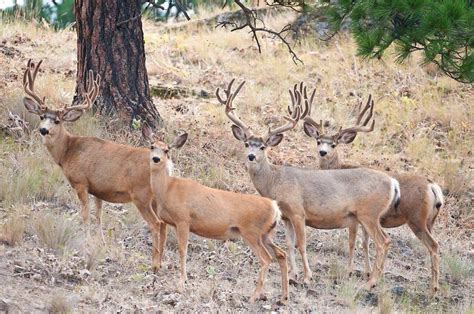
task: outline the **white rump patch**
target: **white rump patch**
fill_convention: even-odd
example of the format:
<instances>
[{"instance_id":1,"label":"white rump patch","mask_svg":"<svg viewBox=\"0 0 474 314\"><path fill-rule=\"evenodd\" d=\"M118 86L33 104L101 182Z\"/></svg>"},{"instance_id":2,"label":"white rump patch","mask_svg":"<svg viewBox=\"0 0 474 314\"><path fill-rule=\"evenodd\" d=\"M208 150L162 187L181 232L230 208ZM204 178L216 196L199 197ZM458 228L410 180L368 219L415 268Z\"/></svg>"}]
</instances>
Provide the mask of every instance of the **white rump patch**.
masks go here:
<instances>
[{"instance_id":1,"label":"white rump patch","mask_svg":"<svg viewBox=\"0 0 474 314\"><path fill-rule=\"evenodd\" d=\"M167 173L169 176L173 176L174 169L174 165L172 161L168 159L166 163L166 169Z\"/></svg>"},{"instance_id":2,"label":"white rump patch","mask_svg":"<svg viewBox=\"0 0 474 314\"><path fill-rule=\"evenodd\" d=\"M281 220L281 211L276 201L274 200L272 200L272 207L275 213L275 219L277 223Z\"/></svg>"}]
</instances>

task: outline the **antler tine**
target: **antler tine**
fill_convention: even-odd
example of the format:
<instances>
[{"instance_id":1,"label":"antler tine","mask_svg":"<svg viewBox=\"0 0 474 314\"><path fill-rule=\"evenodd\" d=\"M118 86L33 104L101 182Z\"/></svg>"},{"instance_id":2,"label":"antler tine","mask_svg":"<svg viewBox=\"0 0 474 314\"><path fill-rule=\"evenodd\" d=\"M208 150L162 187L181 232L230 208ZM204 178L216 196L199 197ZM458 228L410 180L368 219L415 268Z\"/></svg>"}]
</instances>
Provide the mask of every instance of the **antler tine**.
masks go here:
<instances>
[{"instance_id":1,"label":"antler tine","mask_svg":"<svg viewBox=\"0 0 474 314\"><path fill-rule=\"evenodd\" d=\"M234 112L235 108L232 107L233 101L242 88L246 81L241 82L234 92L232 92L232 86L236 79L232 79L227 88L224 92L226 99L222 98L220 94L220 90L218 87L216 90L216 96L218 100L221 104L225 105L225 112L227 116L233 123L241 128L244 132L249 133L249 127L241 120L236 116Z\"/></svg>"},{"instance_id":2,"label":"antler tine","mask_svg":"<svg viewBox=\"0 0 474 314\"><path fill-rule=\"evenodd\" d=\"M297 107L301 107L301 94L297 89L297 84L295 84L293 91L290 88L289 92L291 100L291 107L289 104L288 108L288 112L292 118L294 118L296 113L296 109Z\"/></svg>"},{"instance_id":3,"label":"antler tine","mask_svg":"<svg viewBox=\"0 0 474 314\"><path fill-rule=\"evenodd\" d=\"M373 114L373 104L372 95L370 94L367 102L366 105L362 111L360 110L361 108L361 104L359 104L359 113L356 124L359 125L361 121L368 109L370 109L369 114L366 118L362 124L363 125L365 126L371 118Z\"/></svg>"},{"instance_id":4,"label":"antler tine","mask_svg":"<svg viewBox=\"0 0 474 314\"><path fill-rule=\"evenodd\" d=\"M86 90L84 96L84 100L80 104L71 106L66 106L62 109L66 112L73 110L86 110L90 108L94 102L97 96L98 96L101 78L98 73L94 80L94 75L92 70L89 70L88 73L86 85Z\"/></svg>"},{"instance_id":5,"label":"antler tine","mask_svg":"<svg viewBox=\"0 0 474 314\"><path fill-rule=\"evenodd\" d=\"M30 58L27 63L27 68L24 73L23 77L23 81L24 91L35 100L42 109L46 108L45 107L44 102L45 104L45 98L41 99L41 97L36 94L34 90L34 84L39 68L42 63L42 59L35 65ZM31 74L31 70L33 70L33 74Z\"/></svg>"},{"instance_id":6,"label":"antler tine","mask_svg":"<svg viewBox=\"0 0 474 314\"><path fill-rule=\"evenodd\" d=\"M283 118L288 121L287 122L286 124L275 129L269 129L267 136L267 138L268 138L273 135L280 134L289 130L293 129L297 124L300 118L301 111L301 107L297 106L296 108L295 106L295 111L294 115L286 116Z\"/></svg>"}]
</instances>

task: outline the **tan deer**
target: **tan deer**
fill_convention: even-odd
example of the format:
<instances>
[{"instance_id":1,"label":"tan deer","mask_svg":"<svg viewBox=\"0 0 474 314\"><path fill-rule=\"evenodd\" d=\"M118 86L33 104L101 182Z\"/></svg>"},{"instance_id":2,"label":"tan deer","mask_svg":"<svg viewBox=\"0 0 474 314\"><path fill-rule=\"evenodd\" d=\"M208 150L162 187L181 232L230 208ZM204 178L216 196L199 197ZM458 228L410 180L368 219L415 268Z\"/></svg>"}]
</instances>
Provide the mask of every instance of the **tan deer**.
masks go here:
<instances>
[{"instance_id":1,"label":"tan deer","mask_svg":"<svg viewBox=\"0 0 474 314\"><path fill-rule=\"evenodd\" d=\"M294 254L295 241L304 263L304 282L309 282L312 276L306 253L305 225L321 229L332 229L345 228L361 223L374 241L376 249L376 266L373 270L367 284L368 288L375 286L382 271L390 240L381 228L379 219L388 209L392 203L398 202L399 196L398 182L384 173L368 169L328 170L315 170L305 169L289 166L282 166L271 164L268 159L266 153L268 147L273 147L279 144L283 138L283 133L292 129L296 126L301 113L300 106L296 106L294 115L285 118L287 123L275 129L270 129L265 136L254 136L249 127L236 116L232 104L236 96L243 86L243 82L232 92L233 79L225 91L225 98L221 97L218 88L216 92L218 100L225 105L225 111L228 118L233 122L232 131L236 139L244 142L246 149L246 167L256 189L263 196L276 200L281 209L287 232L287 236L292 278L296 273L296 266ZM300 91L290 92L294 105L300 103L302 99ZM305 97L305 102L311 101Z\"/></svg>"},{"instance_id":2,"label":"tan deer","mask_svg":"<svg viewBox=\"0 0 474 314\"><path fill-rule=\"evenodd\" d=\"M401 198L399 206L395 209L392 205L388 212L381 217L381 225L385 228L393 228L407 224L416 236L428 250L431 258L432 276L431 286L434 293L438 290L439 270L439 263L438 244L431 234L433 225L438 214L444 203L443 194L440 186L421 176L413 174L392 174L400 183ZM308 116L304 118L304 130L307 135L316 139L321 169L340 169L357 168L358 166L343 163L337 150L338 144L349 144L354 140L359 132L373 132L375 121L373 117L374 102L370 95L366 105L361 111L361 104L359 107L356 125L345 129L340 128L335 134L329 134L323 130L322 120L318 123ZM363 247L365 259L365 268L368 273L370 269L368 253L368 234L364 233ZM350 256L352 256L357 232L357 226L350 230L349 242ZM312 112L308 108L305 112ZM370 126L366 125L371 121Z\"/></svg>"},{"instance_id":3,"label":"tan deer","mask_svg":"<svg viewBox=\"0 0 474 314\"><path fill-rule=\"evenodd\" d=\"M273 243L272 237L275 227L280 219L281 213L275 201L260 196L240 194L207 187L188 179L174 177L170 176L168 169L171 162L168 157L169 150L181 147L187 139L187 134L185 133L177 137L169 146L155 137L149 127L146 124L143 128L143 135L152 142L149 160L151 167L151 184L156 198L159 216L168 224L176 228L178 247L180 258L180 276L179 287L183 289L187 278L186 271L186 261L189 232L208 238L221 240L243 238L257 256L262 264L256 288L250 302L255 302L261 295L269 265L272 259L269 251L274 254L280 266L282 283L282 292L281 303L287 303L289 286L286 253Z\"/></svg>"},{"instance_id":4,"label":"tan deer","mask_svg":"<svg viewBox=\"0 0 474 314\"><path fill-rule=\"evenodd\" d=\"M38 96L34 90L34 83L42 61L35 64L29 59L23 79L24 90L29 97L24 97L24 105L29 112L38 115L40 119L39 131L43 142L56 164L60 166L64 174L76 192L81 203L81 213L84 224L88 222L89 213L88 200L88 194L92 194L95 200L97 220L100 224L101 217L102 201L114 203L134 203L147 223L153 234L153 251L152 266L154 270L160 268L164 242L160 244L160 249L156 248L161 221L155 213L152 207L153 194L151 188L149 178L149 150L145 148L136 148L118 144L93 137L76 136L69 133L64 126L64 122L73 122L80 118L84 111L90 108L98 95L100 80L99 74L94 81L93 72L89 70L86 92L83 103L73 106L65 106L60 109L51 109L45 103L45 99Z\"/></svg>"}]
</instances>

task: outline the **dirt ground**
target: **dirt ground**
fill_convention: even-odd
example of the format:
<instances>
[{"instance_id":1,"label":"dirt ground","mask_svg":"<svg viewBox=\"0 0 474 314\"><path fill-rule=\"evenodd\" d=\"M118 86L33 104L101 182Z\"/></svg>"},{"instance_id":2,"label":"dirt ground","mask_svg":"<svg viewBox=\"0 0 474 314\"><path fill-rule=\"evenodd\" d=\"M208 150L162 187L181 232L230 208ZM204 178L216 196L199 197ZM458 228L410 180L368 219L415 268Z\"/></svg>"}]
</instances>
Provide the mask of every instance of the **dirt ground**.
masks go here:
<instances>
[{"instance_id":1,"label":"dirt ground","mask_svg":"<svg viewBox=\"0 0 474 314\"><path fill-rule=\"evenodd\" d=\"M420 66L418 56L405 65L394 64L392 55L380 61L365 61L354 58L356 47L350 38L342 35L329 44L305 39L296 48L305 65L295 66L283 46L266 37L262 55L258 53L248 34L195 27L173 29L166 25L145 21L145 37L150 85L191 90L196 92L170 98L159 95L153 99L165 121L168 138L186 129L191 137L179 153L172 154L178 174L213 187L247 193L256 193L244 167L243 146L234 139L222 108L213 96L216 87L223 87L233 76L248 81L237 103L238 114L258 130L265 130L267 125L281 122L289 100L287 89L302 80L317 88L317 115L335 125L348 123L350 109L372 93L376 102L376 132L358 137L351 146L341 148L346 160L368 166L425 175L442 185L447 201L434 226L434 235L440 244L440 291L433 297L429 291L431 269L427 251L406 226L387 230L392 242L385 266L383 279L373 291L364 290L362 243L358 236L355 260L356 272L350 278L347 273L347 230L318 230L307 228L307 247L313 279L309 286L298 282L291 285L289 306L276 305L281 291L278 264L272 263L266 284L266 297L253 305L248 302L257 280L258 260L242 241L215 241L191 236L188 252L188 281L184 292L178 293L178 257L174 232L170 227L163 268L156 274L151 272L151 237L137 210L130 204L105 204L101 232L96 224L80 225L79 204L73 191L42 145L36 130L37 118L25 113L22 107L21 75L28 58L45 60L36 85L51 105L72 100L75 81L75 33L71 30L55 32L46 26L33 23L0 24L0 125L8 126L8 112L20 114L29 125L23 133L0 133L0 235L0 311L23 312L158 312L343 312L431 312L474 313L474 270L473 169L472 165L474 94L472 86L455 82L435 71ZM269 152L272 163L318 168L315 144L298 128L287 135L282 144ZM97 136L132 145L144 145L137 131L129 132L120 126L90 114L67 126L71 133ZM284 14L268 23L278 26L294 18L293 14ZM277 226L276 242L286 249L283 226ZM372 257L376 252L371 244Z\"/></svg>"}]
</instances>

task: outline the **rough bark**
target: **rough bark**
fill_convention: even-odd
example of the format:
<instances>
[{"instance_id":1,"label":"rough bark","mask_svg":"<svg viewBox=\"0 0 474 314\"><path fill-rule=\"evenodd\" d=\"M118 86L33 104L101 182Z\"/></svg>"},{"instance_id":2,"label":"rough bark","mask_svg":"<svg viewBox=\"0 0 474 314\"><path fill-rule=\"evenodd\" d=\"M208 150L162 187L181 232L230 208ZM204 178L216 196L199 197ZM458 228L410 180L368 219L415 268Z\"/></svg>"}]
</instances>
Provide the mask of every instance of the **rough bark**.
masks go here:
<instances>
[{"instance_id":1,"label":"rough bark","mask_svg":"<svg viewBox=\"0 0 474 314\"><path fill-rule=\"evenodd\" d=\"M141 0L75 0L77 39L77 70L76 93L75 101L81 101L81 96L84 92L88 70L91 69L102 76L99 96L94 108L102 114L117 115L126 120L138 119L145 121L154 126L161 122L160 116L151 99L147 73L145 65L145 57L144 42L141 18Z\"/></svg>"}]
</instances>

